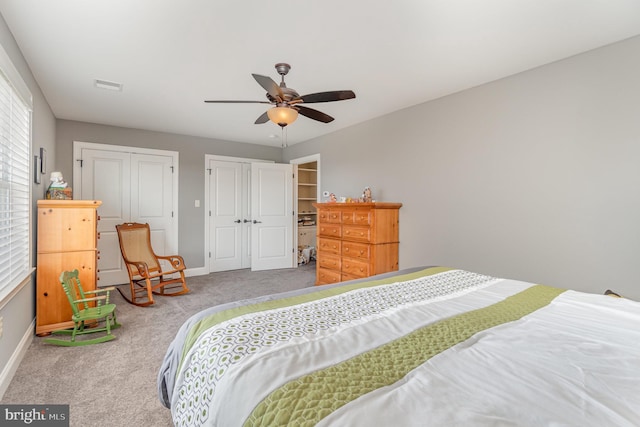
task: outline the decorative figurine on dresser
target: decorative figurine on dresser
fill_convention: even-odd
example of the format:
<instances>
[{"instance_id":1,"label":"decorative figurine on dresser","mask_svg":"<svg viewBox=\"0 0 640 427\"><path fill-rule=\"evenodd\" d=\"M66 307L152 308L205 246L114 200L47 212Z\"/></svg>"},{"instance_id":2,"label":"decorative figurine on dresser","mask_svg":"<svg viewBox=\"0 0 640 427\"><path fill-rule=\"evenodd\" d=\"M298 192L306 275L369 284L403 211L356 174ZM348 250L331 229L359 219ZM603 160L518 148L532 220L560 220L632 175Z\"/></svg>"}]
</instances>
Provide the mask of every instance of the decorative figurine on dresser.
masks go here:
<instances>
[{"instance_id":1,"label":"decorative figurine on dresser","mask_svg":"<svg viewBox=\"0 0 640 427\"><path fill-rule=\"evenodd\" d=\"M316 285L327 284L366 277L399 269L399 210L402 203L371 202L373 203L314 203L318 216L317 234Z\"/></svg>"},{"instance_id":2,"label":"decorative figurine on dresser","mask_svg":"<svg viewBox=\"0 0 640 427\"><path fill-rule=\"evenodd\" d=\"M81 282L84 290L95 290L97 285L97 225L98 219L97 210L102 201L92 200L38 200L38 204L36 294L36 334L41 335L60 329L73 328L72 311L67 297L59 280L61 272L78 269Z\"/></svg>"}]
</instances>

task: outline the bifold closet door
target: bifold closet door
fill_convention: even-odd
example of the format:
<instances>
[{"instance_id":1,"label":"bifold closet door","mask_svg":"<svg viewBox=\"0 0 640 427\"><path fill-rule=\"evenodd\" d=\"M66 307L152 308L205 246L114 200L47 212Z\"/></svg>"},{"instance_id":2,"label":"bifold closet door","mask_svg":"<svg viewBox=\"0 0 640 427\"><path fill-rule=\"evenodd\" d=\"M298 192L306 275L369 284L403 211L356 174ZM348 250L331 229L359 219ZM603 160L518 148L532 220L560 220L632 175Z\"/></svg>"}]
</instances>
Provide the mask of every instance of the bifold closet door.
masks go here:
<instances>
[{"instance_id":1,"label":"bifold closet door","mask_svg":"<svg viewBox=\"0 0 640 427\"><path fill-rule=\"evenodd\" d=\"M98 286L104 286L128 283L128 275L121 255L115 225L127 222L149 222L152 232L152 245L158 254L175 253L177 245L173 231L173 214L172 157L168 156L90 149L82 149L81 192L76 198L101 200L102 204L98 210L98 231L100 235L98 242L99 257L98 261L99 279Z\"/></svg>"}]
</instances>

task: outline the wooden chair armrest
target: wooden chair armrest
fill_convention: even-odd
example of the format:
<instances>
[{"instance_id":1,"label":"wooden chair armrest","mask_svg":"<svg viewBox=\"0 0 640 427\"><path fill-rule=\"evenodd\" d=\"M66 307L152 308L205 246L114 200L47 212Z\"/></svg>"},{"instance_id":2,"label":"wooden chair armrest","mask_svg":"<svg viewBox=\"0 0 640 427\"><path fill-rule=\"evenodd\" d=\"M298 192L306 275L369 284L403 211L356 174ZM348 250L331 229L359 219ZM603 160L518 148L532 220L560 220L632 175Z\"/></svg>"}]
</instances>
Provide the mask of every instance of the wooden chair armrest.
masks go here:
<instances>
[{"instance_id":1,"label":"wooden chair armrest","mask_svg":"<svg viewBox=\"0 0 640 427\"><path fill-rule=\"evenodd\" d=\"M85 291L84 293L86 294L90 294L103 293L113 291L116 289L114 286L110 286L112 287L97 288L99 289Z\"/></svg>"},{"instance_id":2,"label":"wooden chair armrest","mask_svg":"<svg viewBox=\"0 0 640 427\"><path fill-rule=\"evenodd\" d=\"M108 299L107 298L106 296L96 296L98 297L94 297L88 298L80 299L73 301L76 303L81 303L95 301Z\"/></svg>"},{"instance_id":3,"label":"wooden chair armrest","mask_svg":"<svg viewBox=\"0 0 640 427\"><path fill-rule=\"evenodd\" d=\"M169 255L167 256L155 256L159 259L163 259L169 261L173 268L177 271L186 268L186 266L182 257L178 255Z\"/></svg>"},{"instance_id":4,"label":"wooden chair armrest","mask_svg":"<svg viewBox=\"0 0 640 427\"><path fill-rule=\"evenodd\" d=\"M129 261L125 260L125 263L131 265L136 268L137 272L138 275L145 279L147 278L151 278L151 276L148 270L148 267L146 263L141 261Z\"/></svg>"},{"instance_id":5,"label":"wooden chair armrest","mask_svg":"<svg viewBox=\"0 0 640 427\"><path fill-rule=\"evenodd\" d=\"M110 292L116 289L112 285L111 287L99 288L98 288L94 290L85 291L85 294L103 294L99 296L102 299L106 299L103 304L109 304L110 302Z\"/></svg>"}]
</instances>

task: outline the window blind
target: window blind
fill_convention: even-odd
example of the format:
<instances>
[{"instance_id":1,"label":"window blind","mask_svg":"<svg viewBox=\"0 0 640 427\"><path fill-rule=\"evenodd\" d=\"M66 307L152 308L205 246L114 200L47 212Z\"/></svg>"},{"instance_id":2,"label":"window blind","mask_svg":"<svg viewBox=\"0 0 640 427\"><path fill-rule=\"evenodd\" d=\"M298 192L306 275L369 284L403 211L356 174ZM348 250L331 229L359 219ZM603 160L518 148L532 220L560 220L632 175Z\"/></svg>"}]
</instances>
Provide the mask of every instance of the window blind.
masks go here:
<instances>
[{"instance_id":1,"label":"window blind","mask_svg":"<svg viewBox=\"0 0 640 427\"><path fill-rule=\"evenodd\" d=\"M30 152L31 112L30 107L22 99L4 72L0 72L0 300L27 278L30 270Z\"/></svg>"}]
</instances>

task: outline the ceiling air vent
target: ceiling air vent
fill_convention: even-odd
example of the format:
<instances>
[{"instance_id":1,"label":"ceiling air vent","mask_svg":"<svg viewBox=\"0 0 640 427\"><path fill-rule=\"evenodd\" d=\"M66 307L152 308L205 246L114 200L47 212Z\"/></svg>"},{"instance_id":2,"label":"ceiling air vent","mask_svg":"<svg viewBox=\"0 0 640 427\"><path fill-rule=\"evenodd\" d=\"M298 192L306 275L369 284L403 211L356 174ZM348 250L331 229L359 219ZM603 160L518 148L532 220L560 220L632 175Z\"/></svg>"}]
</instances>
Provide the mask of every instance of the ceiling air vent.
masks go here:
<instances>
[{"instance_id":1,"label":"ceiling air vent","mask_svg":"<svg viewBox=\"0 0 640 427\"><path fill-rule=\"evenodd\" d=\"M104 89L114 91L122 91L122 85L123 84L104 80L96 79L95 78L94 83L94 84L96 88Z\"/></svg>"}]
</instances>

